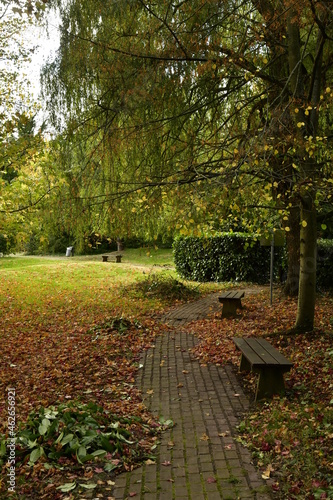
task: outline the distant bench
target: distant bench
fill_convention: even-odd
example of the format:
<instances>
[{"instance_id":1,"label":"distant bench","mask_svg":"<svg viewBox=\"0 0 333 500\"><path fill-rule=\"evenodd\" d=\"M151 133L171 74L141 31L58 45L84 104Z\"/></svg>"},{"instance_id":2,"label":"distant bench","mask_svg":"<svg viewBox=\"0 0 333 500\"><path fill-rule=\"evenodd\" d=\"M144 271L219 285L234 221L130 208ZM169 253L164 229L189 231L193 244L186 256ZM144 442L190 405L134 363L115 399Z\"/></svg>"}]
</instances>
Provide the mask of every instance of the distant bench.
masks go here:
<instances>
[{"instance_id":1,"label":"distant bench","mask_svg":"<svg viewBox=\"0 0 333 500\"><path fill-rule=\"evenodd\" d=\"M115 262L117 263L121 263L122 255L115 255ZM102 260L103 262L107 262L110 256L108 255L102 255Z\"/></svg>"},{"instance_id":2,"label":"distant bench","mask_svg":"<svg viewBox=\"0 0 333 500\"><path fill-rule=\"evenodd\" d=\"M255 400L272 397L275 394L284 394L285 388L283 374L291 369L293 364L268 342L264 339L260 338L233 338L234 343L241 352L240 371L251 371L260 375L259 376L256 392Z\"/></svg>"},{"instance_id":3,"label":"distant bench","mask_svg":"<svg viewBox=\"0 0 333 500\"><path fill-rule=\"evenodd\" d=\"M223 305L222 312L222 317L232 317L236 315L237 308L242 309L241 298L244 298L245 292L229 291L221 294L218 299Z\"/></svg>"}]
</instances>

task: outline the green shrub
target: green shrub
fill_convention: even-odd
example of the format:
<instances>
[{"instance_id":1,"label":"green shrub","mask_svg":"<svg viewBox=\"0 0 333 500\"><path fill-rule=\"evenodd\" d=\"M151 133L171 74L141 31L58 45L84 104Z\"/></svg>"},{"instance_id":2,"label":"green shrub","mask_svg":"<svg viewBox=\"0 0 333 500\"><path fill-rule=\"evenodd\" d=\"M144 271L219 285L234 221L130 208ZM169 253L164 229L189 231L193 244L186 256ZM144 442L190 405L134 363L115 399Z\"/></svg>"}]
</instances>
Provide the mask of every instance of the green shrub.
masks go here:
<instances>
[{"instance_id":1,"label":"green shrub","mask_svg":"<svg viewBox=\"0 0 333 500\"><path fill-rule=\"evenodd\" d=\"M12 235L8 236L1 233L0 234L0 254L6 255L7 254L14 250L15 244L15 240L13 236Z\"/></svg>"},{"instance_id":2,"label":"green shrub","mask_svg":"<svg viewBox=\"0 0 333 500\"><path fill-rule=\"evenodd\" d=\"M333 240L318 240L317 261L317 283L319 288L324 288L333 287Z\"/></svg>"},{"instance_id":3,"label":"green shrub","mask_svg":"<svg viewBox=\"0 0 333 500\"><path fill-rule=\"evenodd\" d=\"M219 236L202 238L196 237L180 237L175 240L173 248L175 265L178 274L184 278L202 282L209 281L250 281L256 283L268 283L270 275L270 247L261 247L260 242L251 235L241 233L224 233ZM333 287L333 240L318 240L317 274L317 285L319 289ZM274 274L275 278L281 275L281 270L287 271L286 248L276 247L274 258Z\"/></svg>"},{"instance_id":4,"label":"green shrub","mask_svg":"<svg viewBox=\"0 0 333 500\"><path fill-rule=\"evenodd\" d=\"M196 237L180 237L175 240L173 248L176 271L184 278L202 282L209 281L249 281L259 283L265 283L269 281L270 269L270 247L261 247L259 241L251 235L242 233L224 233L218 236L202 238ZM274 275L278 275L283 262L283 252L282 248L275 248Z\"/></svg>"}]
</instances>

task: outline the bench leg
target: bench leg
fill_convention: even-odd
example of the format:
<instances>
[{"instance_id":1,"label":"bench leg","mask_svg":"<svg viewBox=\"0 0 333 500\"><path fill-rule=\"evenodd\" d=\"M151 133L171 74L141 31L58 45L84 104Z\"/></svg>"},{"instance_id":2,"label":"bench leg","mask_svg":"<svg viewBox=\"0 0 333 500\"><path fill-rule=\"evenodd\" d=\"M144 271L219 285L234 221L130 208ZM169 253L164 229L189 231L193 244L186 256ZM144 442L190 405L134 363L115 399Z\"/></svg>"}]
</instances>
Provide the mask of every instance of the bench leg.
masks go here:
<instances>
[{"instance_id":1,"label":"bench leg","mask_svg":"<svg viewBox=\"0 0 333 500\"><path fill-rule=\"evenodd\" d=\"M240 371L244 371L249 372L251 371L251 365L244 355L242 353L240 363Z\"/></svg>"},{"instance_id":2,"label":"bench leg","mask_svg":"<svg viewBox=\"0 0 333 500\"><path fill-rule=\"evenodd\" d=\"M231 299L231 301L225 300L227 301L223 301L222 316L222 318L233 317L235 317L237 313L236 308L237 310L237 305L234 300L233 302Z\"/></svg>"},{"instance_id":3,"label":"bench leg","mask_svg":"<svg viewBox=\"0 0 333 500\"><path fill-rule=\"evenodd\" d=\"M278 394L283 395L285 392L285 388L283 374L281 369L272 367L268 367L259 370L259 375L256 393L255 401L266 398L271 398L273 395Z\"/></svg>"}]
</instances>

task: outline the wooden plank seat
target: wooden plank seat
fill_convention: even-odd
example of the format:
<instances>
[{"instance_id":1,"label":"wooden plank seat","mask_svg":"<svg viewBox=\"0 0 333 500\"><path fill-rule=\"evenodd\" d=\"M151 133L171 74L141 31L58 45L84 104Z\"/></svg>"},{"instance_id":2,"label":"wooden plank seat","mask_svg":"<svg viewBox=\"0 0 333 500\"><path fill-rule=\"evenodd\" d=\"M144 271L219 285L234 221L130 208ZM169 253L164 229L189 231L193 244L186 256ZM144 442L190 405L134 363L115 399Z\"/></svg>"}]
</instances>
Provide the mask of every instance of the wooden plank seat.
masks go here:
<instances>
[{"instance_id":1,"label":"wooden plank seat","mask_svg":"<svg viewBox=\"0 0 333 500\"><path fill-rule=\"evenodd\" d=\"M260 338L233 338L235 345L241 352L240 371L250 371L259 374L255 398L256 401L264 398L270 398L275 394L284 394L285 388L283 374L292 368L293 363L283 356L277 349L264 339Z\"/></svg>"},{"instance_id":2,"label":"wooden plank seat","mask_svg":"<svg viewBox=\"0 0 333 500\"><path fill-rule=\"evenodd\" d=\"M239 291L228 291L223 293L218 299L223 305L222 312L222 317L232 317L236 316L237 309L242 309L241 298L244 298L245 292Z\"/></svg>"}]
</instances>

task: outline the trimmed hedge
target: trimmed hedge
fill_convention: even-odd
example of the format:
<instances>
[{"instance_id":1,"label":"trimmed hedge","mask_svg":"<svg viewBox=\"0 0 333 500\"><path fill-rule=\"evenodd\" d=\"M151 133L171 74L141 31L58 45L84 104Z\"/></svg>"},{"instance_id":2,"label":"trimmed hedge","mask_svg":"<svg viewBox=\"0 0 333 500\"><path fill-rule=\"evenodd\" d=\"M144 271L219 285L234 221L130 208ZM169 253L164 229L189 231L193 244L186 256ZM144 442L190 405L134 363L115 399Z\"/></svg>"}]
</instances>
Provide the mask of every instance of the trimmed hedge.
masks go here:
<instances>
[{"instance_id":1,"label":"trimmed hedge","mask_svg":"<svg viewBox=\"0 0 333 500\"><path fill-rule=\"evenodd\" d=\"M318 240L317 257L317 283L318 287L327 288L333 288L333 240Z\"/></svg>"},{"instance_id":2,"label":"trimmed hedge","mask_svg":"<svg viewBox=\"0 0 333 500\"><path fill-rule=\"evenodd\" d=\"M183 278L200 282L215 281L213 282L245 281L262 284L269 282L270 274L270 247L260 247L260 242L251 235L243 233L223 233L219 236L202 238L196 237L179 237L175 240L173 245L174 259L177 272ZM333 287L333 240L318 240L317 283L319 288ZM281 278L282 273L286 275L287 260L285 248L276 247L274 258L274 276Z\"/></svg>"},{"instance_id":3,"label":"trimmed hedge","mask_svg":"<svg viewBox=\"0 0 333 500\"><path fill-rule=\"evenodd\" d=\"M270 274L270 247L261 247L259 240L254 239L252 235L241 233L223 233L219 236L202 238L196 237L180 237L175 240L173 246L175 266L180 276L187 279L204 282L211 281L219 282L238 281L247 281L257 283L268 283ZM283 248L275 248L274 269L275 275L280 275L283 264Z\"/></svg>"}]
</instances>

